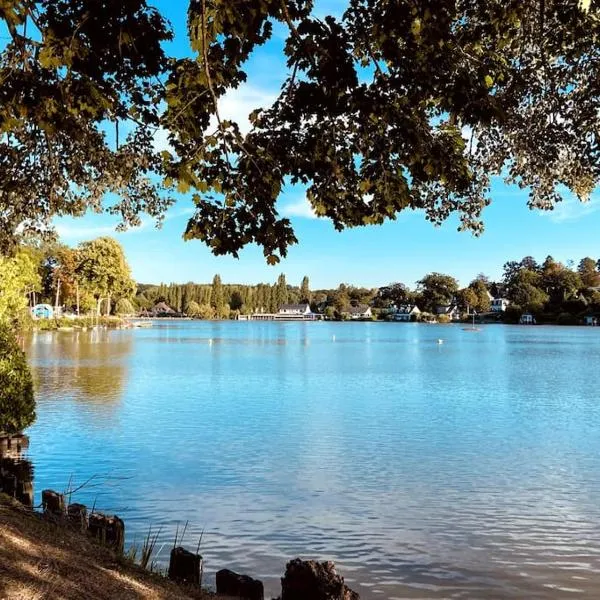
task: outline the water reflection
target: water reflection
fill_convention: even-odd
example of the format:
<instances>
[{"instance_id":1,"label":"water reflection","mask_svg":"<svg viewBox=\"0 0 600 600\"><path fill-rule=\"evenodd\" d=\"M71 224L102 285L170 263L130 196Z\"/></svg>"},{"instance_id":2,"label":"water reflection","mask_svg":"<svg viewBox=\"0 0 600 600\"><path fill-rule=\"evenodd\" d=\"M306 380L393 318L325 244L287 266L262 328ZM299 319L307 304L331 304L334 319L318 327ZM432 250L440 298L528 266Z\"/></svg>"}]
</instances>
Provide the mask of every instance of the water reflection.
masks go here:
<instances>
[{"instance_id":1,"label":"water reflection","mask_svg":"<svg viewBox=\"0 0 600 600\"><path fill-rule=\"evenodd\" d=\"M120 401L127 380L133 346L133 338L130 332L101 330L97 331L45 332L33 333L26 342L26 351L32 363L37 396L40 403L50 396L74 397L75 399L102 405L109 405Z\"/></svg>"},{"instance_id":2,"label":"water reflection","mask_svg":"<svg viewBox=\"0 0 600 600\"><path fill-rule=\"evenodd\" d=\"M0 491L16 499L25 505L31 507L33 506L33 464L23 456L29 445L29 438L24 435L0 435Z\"/></svg>"},{"instance_id":3,"label":"water reflection","mask_svg":"<svg viewBox=\"0 0 600 600\"><path fill-rule=\"evenodd\" d=\"M30 342L29 355L39 378L38 419L30 432L38 488L65 489L70 478L79 483L96 474L112 478L107 486L82 489L76 500L125 518L129 542L143 538L150 524L163 527L164 560L178 525L190 521L186 542L195 548L200 532L208 571L227 567L263 578L268 597L277 595L285 561L297 555L335 560L364 600L406 598L516 598L597 597L600 586L600 409L595 392L600 386L598 329L487 327L476 337L450 325L225 322L164 323L134 332L104 332L96 342L88 334L48 334Z\"/></svg>"}]
</instances>

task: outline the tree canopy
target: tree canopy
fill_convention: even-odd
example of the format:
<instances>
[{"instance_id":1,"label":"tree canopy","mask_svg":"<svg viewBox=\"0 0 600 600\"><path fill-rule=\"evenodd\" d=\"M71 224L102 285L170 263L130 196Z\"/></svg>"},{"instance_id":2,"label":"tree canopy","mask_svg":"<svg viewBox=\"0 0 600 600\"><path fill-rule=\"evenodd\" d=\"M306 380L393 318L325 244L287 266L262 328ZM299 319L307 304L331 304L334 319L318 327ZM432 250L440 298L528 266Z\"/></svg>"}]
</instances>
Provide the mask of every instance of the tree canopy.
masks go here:
<instances>
[{"instance_id":1,"label":"tree canopy","mask_svg":"<svg viewBox=\"0 0 600 600\"><path fill-rule=\"evenodd\" d=\"M482 231L481 211L489 202L490 178L497 174L530 191L530 206L549 210L560 200L563 188L586 200L600 178L598 155L600 57L598 0L349 0L343 16L315 16L312 0L192 0L188 8L188 34L193 54L185 58L168 57L163 44L174 36L169 24L146 0L2 0L0 14L10 38L0 56L0 249L7 250L24 231L47 231L55 214L82 215L88 208L119 214L124 225L139 224L141 212L159 218L178 194L189 193L197 205L184 236L203 240L215 254L235 254L250 242L261 246L268 261L274 264L296 240L291 222L278 213L277 200L288 181L306 186L308 198L317 215L331 219L337 229L380 223L407 209L420 209L436 224L457 213L463 230ZM252 112L250 132L220 117L219 102L248 79L246 62L271 37L274 23L287 29L284 49L288 72L275 102ZM163 132L170 148L158 149L154 139Z\"/></svg>"},{"instance_id":2,"label":"tree canopy","mask_svg":"<svg viewBox=\"0 0 600 600\"><path fill-rule=\"evenodd\" d=\"M33 381L27 363L26 356L19 346L13 334L5 324L0 323L0 432L11 434L22 430L33 423L35 419L35 405Z\"/></svg>"},{"instance_id":3,"label":"tree canopy","mask_svg":"<svg viewBox=\"0 0 600 600\"><path fill-rule=\"evenodd\" d=\"M78 258L77 273L85 290L94 296L99 303L105 298L111 299L130 298L136 293L136 283L132 278L130 269L121 246L115 239L106 237L102 237L80 244L78 251Z\"/></svg>"}]
</instances>

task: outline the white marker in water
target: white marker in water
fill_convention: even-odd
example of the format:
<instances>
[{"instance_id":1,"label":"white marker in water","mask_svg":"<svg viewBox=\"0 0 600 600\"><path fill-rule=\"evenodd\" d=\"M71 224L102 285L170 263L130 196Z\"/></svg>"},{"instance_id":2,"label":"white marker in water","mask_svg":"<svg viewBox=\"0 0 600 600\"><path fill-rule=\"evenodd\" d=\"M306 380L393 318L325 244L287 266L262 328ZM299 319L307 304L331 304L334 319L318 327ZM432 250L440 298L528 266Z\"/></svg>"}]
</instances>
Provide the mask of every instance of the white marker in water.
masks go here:
<instances>
[{"instance_id":1,"label":"white marker in water","mask_svg":"<svg viewBox=\"0 0 600 600\"><path fill-rule=\"evenodd\" d=\"M444 340L442 339L438 339L437 341L438 345L440 345L444 343Z\"/></svg>"},{"instance_id":2,"label":"white marker in water","mask_svg":"<svg viewBox=\"0 0 600 600\"><path fill-rule=\"evenodd\" d=\"M208 341L209 345L212 345L213 343L213 339L211 338L210 337Z\"/></svg>"},{"instance_id":3,"label":"white marker in water","mask_svg":"<svg viewBox=\"0 0 600 600\"><path fill-rule=\"evenodd\" d=\"M336 337L334 334L332 337L332 341L336 342L334 341L336 341Z\"/></svg>"}]
</instances>

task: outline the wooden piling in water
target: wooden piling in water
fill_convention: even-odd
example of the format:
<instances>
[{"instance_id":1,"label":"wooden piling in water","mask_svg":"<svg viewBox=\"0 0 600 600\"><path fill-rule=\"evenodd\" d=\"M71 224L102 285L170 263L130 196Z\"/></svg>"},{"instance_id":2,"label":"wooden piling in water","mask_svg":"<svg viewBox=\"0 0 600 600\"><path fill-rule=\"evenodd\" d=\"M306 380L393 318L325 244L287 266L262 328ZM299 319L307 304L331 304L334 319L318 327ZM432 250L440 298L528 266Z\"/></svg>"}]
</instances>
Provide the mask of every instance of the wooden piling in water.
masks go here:
<instances>
[{"instance_id":1,"label":"wooden piling in water","mask_svg":"<svg viewBox=\"0 0 600 600\"><path fill-rule=\"evenodd\" d=\"M42 502L44 513L57 517L63 517L65 514L65 504L64 495L52 490L42 490Z\"/></svg>"},{"instance_id":2,"label":"wooden piling in water","mask_svg":"<svg viewBox=\"0 0 600 600\"><path fill-rule=\"evenodd\" d=\"M182 583L201 585L202 575L201 573L202 559L201 555L190 552L181 547L176 547L171 550L168 576L171 580Z\"/></svg>"},{"instance_id":3,"label":"wooden piling in water","mask_svg":"<svg viewBox=\"0 0 600 600\"><path fill-rule=\"evenodd\" d=\"M262 582L245 575L241 575L227 569L222 569L216 573L216 582L217 594L247 600L264 600L264 587Z\"/></svg>"},{"instance_id":4,"label":"wooden piling in water","mask_svg":"<svg viewBox=\"0 0 600 600\"><path fill-rule=\"evenodd\" d=\"M88 525L88 530L91 536L96 538L100 543L114 548L118 552L122 553L124 549L125 529L124 522L117 516L108 516L101 513L93 513L89 516Z\"/></svg>"}]
</instances>

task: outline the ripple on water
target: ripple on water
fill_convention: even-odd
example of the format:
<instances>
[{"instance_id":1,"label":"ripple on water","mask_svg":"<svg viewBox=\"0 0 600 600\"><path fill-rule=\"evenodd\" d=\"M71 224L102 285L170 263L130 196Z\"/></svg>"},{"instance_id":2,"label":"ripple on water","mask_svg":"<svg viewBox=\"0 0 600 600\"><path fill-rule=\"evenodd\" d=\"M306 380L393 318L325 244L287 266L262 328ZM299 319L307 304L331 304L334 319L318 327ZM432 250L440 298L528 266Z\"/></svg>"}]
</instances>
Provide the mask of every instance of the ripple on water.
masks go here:
<instances>
[{"instance_id":1,"label":"ripple on water","mask_svg":"<svg viewBox=\"0 0 600 600\"><path fill-rule=\"evenodd\" d=\"M466 335L460 327L370 323L168 323L154 329L86 335L39 335L27 347L38 387L38 420L29 432L37 488L65 489L70 476L77 483L98 476L76 499L126 518L128 543L142 539L150 525L161 528L158 559L166 560L177 529L189 520L184 543L195 548L200 536L208 574L226 566L265 579L267 595L276 593L286 560L298 556L333 560L362 598L597 598L600 585L600 406L595 395L600 383L598 331L581 328L529 328L488 326L478 336Z\"/></svg>"}]
</instances>

